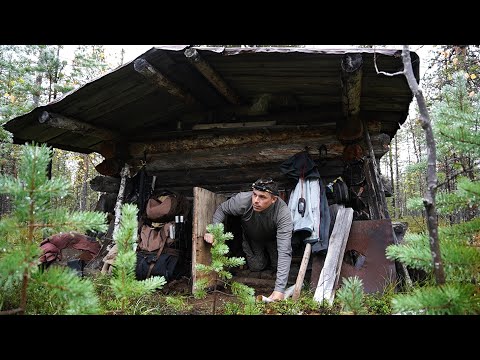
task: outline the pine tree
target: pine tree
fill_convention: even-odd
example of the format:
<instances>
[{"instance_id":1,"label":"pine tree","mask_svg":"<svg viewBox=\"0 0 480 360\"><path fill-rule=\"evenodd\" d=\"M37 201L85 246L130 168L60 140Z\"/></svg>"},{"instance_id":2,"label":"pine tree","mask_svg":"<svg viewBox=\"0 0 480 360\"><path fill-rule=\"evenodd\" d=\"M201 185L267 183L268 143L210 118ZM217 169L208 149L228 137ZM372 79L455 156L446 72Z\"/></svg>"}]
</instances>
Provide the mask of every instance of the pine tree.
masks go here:
<instances>
[{"instance_id":1,"label":"pine tree","mask_svg":"<svg viewBox=\"0 0 480 360\"><path fill-rule=\"evenodd\" d=\"M89 230L98 231L105 231L107 227L105 214L96 212L73 212L63 208L51 209L49 204L52 198L67 196L70 184L63 178L47 179L47 167L53 151L45 145L38 146L32 144L23 146L17 178L0 174L0 193L8 193L12 196L14 210L10 215L2 218L0 222L0 275L0 306L2 310L5 305L11 306L3 311L7 313L37 313L37 308L28 306L27 298L39 296L45 298L45 304L50 304L51 308L42 310L54 313L76 314L95 313L99 311L98 302L93 285L89 280L78 277L74 271L69 268L50 268L46 271L40 271L39 262L41 251L39 244L45 238L58 232L73 231L84 233ZM12 293L17 295L12 304L4 304L6 299Z\"/></svg>"},{"instance_id":2,"label":"pine tree","mask_svg":"<svg viewBox=\"0 0 480 360\"><path fill-rule=\"evenodd\" d=\"M162 287L166 282L164 277L154 276L138 282L135 277L136 255L135 246L137 242L137 215L138 209L136 205L127 203L122 206L121 215L121 221L118 230L114 235L115 242L118 247L118 253L115 259L115 263L113 267L112 276L110 283L115 296L121 300L121 310L124 314L128 299L153 292L157 289Z\"/></svg>"},{"instance_id":3,"label":"pine tree","mask_svg":"<svg viewBox=\"0 0 480 360\"><path fill-rule=\"evenodd\" d=\"M342 283L342 287L338 290L337 295L337 299L341 302L344 313L349 314L358 315L367 313L363 306L364 291L363 290L363 282L359 277L355 276L353 277L343 278Z\"/></svg>"},{"instance_id":4,"label":"pine tree","mask_svg":"<svg viewBox=\"0 0 480 360\"><path fill-rule=\"evenodd\" d=\"M480 275L480 254L479 247L480 219L467 220L447 227L439 227L439 237L442 259L446 277L445 285L438 286L425 286L414 289L411 293L397 295L393 301L394 311L402 313L425 314L480 314L479 285ZM467 77L464 73L456 73L454 77L454 85L445 85L442 90L442 101L436 104L433 111L436 120L434 129L439 145L440 153L455 153L459 159L465 156L478 160L480 153L480 136L478 126L478 98L467 91L465 84ZM457 189L451 192L439 191L436 204L439 214L447 215L465 209L476 210L480 204L480 184L477 174L471 169L463 167L464 171L469 172L469 177L458 178ZM405 235L405 243L401 245L392 245L387 248L387 257L401 261L411 268L420 269L428 273L433 271L432 257L429 247L429 238L427 234L409 234ZM408 206L412 209L421 209L423 202L420 198L410 200Z\"/></svg>"},{"instance_id":5,"label":"pine tree","mask_svg":"<svg viewBox=\"0 0 480 360\"><path fill-rule=\"evenodd\" d=\"M225 287L229 286L232 292L244 305L243 314L254 314L258 312L255 306L254 289L238 282L230 281L233 275L227 270L230 268L240 266L245 264L245 259L242 257L228 257L229 247L225 242L233 238L232 232L224 232L224 226L222 222L217 224L210 224L206 226L207 231L213 235L214 241L211 248L211 253L212 257L210 265L196 264L196 270L207 275L212 273L214 277L213 288L214 297L213 302L213 314L215 314L218 290L219 285ZM206 290L210 282L210 277L204 277L197 280L194 287L194 296L197 298L206 298Z\"/></svg>"}]
</instances>

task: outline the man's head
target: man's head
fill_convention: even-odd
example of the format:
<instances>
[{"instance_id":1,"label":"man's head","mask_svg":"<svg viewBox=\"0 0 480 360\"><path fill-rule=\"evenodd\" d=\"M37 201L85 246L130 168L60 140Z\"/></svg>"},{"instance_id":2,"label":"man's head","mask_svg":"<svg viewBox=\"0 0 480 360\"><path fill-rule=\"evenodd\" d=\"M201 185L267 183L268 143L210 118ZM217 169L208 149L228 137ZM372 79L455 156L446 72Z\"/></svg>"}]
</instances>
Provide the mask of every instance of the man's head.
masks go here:
<instances>
[{"instance_id":1,"label":"man's head","mask_svg":"<svg viewBox=\"0 0 480 360\"><path fill-rule=\"evenodd\" d=\"M260 212L265 210L276 202L279 194L278 190L278 186L272 178L260 178L252 184L252 188L253 192L252 197L252 202L254 211Z\"/></svg>"}]
</instances>

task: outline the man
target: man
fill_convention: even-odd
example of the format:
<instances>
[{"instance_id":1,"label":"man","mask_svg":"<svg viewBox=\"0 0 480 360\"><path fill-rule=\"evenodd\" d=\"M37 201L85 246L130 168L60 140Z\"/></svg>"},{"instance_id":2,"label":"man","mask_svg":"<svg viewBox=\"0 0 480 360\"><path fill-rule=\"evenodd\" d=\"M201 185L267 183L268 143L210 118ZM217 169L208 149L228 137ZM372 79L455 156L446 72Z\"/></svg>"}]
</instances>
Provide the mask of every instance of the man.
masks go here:
<instances>
[{"instance_id":1,"label":"man","mask_svg":"<svg viewBox=\"0 0 480 360\"><path fill-rule=\"evenodd\" d=\"M277 184L270 178L261 178L252 184L252 191L239 193L218 206L213 216L213 223L219 223L225 220L226 215L237 216L241 217L242 236L242 247L246 257L247 263L251 271L262 271L269 265L277 271L276 276L275 287L269 298L273 300L283 300L288 278L291 262L292 252L291 241L293 225L288 205L279 197ZM213 234L205 233L204 240L209 243L214 243Z\"/></svg>"}]
</instances>

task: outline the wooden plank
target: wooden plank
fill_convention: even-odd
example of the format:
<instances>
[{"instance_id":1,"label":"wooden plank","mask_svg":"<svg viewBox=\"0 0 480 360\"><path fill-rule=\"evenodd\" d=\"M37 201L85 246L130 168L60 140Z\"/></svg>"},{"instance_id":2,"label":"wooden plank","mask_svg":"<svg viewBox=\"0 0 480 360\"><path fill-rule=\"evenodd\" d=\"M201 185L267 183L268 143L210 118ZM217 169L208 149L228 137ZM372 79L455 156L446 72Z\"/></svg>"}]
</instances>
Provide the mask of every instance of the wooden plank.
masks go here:
<instances>
[{"instance_id":1,"label":"wooden plank","mask_svg":"<svg viewBox=\"0 0 480 360\"><path fill-rule=\"evenodd\" d=\"M198 187L194 187L193 192L193 218L192 241L192 293L195 289L195 284L198 279L207 276L196 272L196 264L203 264L208 265L211 261L211 244L206 243L203 238L206 231L206 226L213 222L213 215L218 205L227 199L224 195L214 193L205 189Z\"/></svg>"},{"instance_id":2,"label":"wooden plank","mask_svg":"<svg viewBox=\"0 0 480 360\"><path fill-rule=\"evenodd\" d=\"M331 304L333 303L335 292L335 287L338 280L345 250L348 239L353 218L353 208L345 208L341 207L338 211L332 233L329 240L329 245L325 261L314 295L314 300L320 303L326 300Z\"/></svg>"}]
</instances>

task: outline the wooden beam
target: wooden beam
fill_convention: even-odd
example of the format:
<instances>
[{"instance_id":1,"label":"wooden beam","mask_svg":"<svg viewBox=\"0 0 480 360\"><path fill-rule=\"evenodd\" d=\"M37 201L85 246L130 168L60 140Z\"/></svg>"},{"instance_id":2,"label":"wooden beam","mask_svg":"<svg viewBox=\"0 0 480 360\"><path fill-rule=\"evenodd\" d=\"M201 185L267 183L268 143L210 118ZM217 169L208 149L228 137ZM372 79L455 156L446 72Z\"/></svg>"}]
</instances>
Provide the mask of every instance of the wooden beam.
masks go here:
<instances>
[{"instance_id":1,"label":"wooden beam","mask_svg":"<svg viewBox=\"0 0 480 360\"><path fill-rule=\"evenodd\" d=\"M162 74L152 65L142 58L134 60L134 69L139 73L154 83L158 87L179 98L180 98L188 104L197 104L199 103L192 95L188 93L179 86L167 78Z\"/></svg>"},{"instance_id":2,"label":"wooden beam","mask_svg":"<svg viewBox=\"0 0 480 360\"><path fill-rule=\"evenodd\" d=\"M250 166L261 163L270 162L280 162L285 160L308 147L314 149L321 144L325 145L327 149L327 155L329 158L340 156L343 152L343 145L338 142L329 143L335 138L306 138L304 139L295 139L290 142L278 143L261 143L257 145L250 144L232 147L195 149L187 152L169 153L161 153L147 154L147 163L146 168L148 172L171 170L178 170L199 168L233 168L241 166ZM314 154L313 150L309 153Z\"/></svg>"},{"instance_id":3,"label":"wooden beam","mask_svg":"<svg viewBox=\"0 0 480 360\"><path fill-rule=\"evenodd\" d=\"M218 138L238 138L249 137L255 133L265 136L278 136L273 134L302 132L306 133L320 129L335 135L335 122L324 122L313 125L306 123L300 123L293 125L278 125L268 126L268 124L273 124L277 120L270 121L255 121L253 126L249 126L250 122L245 122L246 126L242 127L240 123L232 123L236 127L231 127L226 123L220 123L210 124L211 130L207 132L195 130L170 131L164 130L162 131L157 128L144 129L142 134L138 129L136 134L130 133L128 139L131 144L135 143L143 146L144 143L161 142L168 140L173 140L177 141L182 140L192 141L195 139L203 139L202 142L207 138L217 139ZM209 124L201 124L200 128Z\"/></svg>"},{"instance_id":4,"label":"wooden beam","mask_svg":"<svg viewBox=\"0 0 480 360\"><path fill-rule=\"evenodd\" d=\"M157 141L147 142L145 140L138 142L131 142L128 148L129 155L133 158L142 158L145 152L148 154L167 153L179 153L186 152L183 156L189 156L188 152L193 150L204 149L218 150L218 149L245 145L272 144L286 144L297 141L304 144L304 146L308 145L315 151L321 145L323 141L331 141L338 143L335 139L335 130L331 127L317 127L299 126L277 129L271 129L253 128L239 134L235 132L223 134L191 134L190 136L175 139L171 136ZM339 151L343 151L343 145L339 144L341 149L327 148L328 152L335 153Z\"/></svg>"},{"instance_id":5,"label":"wooden beam","mask_svg":"<svg viewBox=\"0 0 480 360\"><path fill-rule=\"evenodd\" d=\"M197 50L192 48L187 48L184 53L186 57L205 78L231 103L237 105L241 103L241 99L236 93L225 81L200 55Z\"/></svg>"},{"instance_id":6,"label":"wooden beam","mask_svg":"<svg viewBox=\"0 0 480 360\"><path fill-rule=\"evenodd\" d=\"M342 71L341 77L342 85L342 107L344 116L348 117L359 114L360 110L361 85L363 72L362 71L363 58L361 54L347 54L343 56L341 63Z\"/></svg>"},{"instance_id":7,"label":"wooden beam","mask_svg":"<svg viewBox=\"0 0 480 360\"><path fill-rule=\"evenodd\" d=\"M271 134L258 132L243 136L203 137L165 141L159 141L152 143L135 143L129 145L129 158L140 163L146 153L147 159L146 169L150 173L161 171L166 171L202 168L231 168L245 166L250 166L261 163L272 162L281 162L285 160L308 147L310 153L316 160L319 156L319 145L324 145L328 151L325 159L342 158L345 145L340 142L328 131L319 131L311 130L310 133L304 131L276 134ZM383 142L384 137L376 137L374 154L379 157L389 149Z\"/></svg>"},{"instance_id":8,"label":"wooden beam","mask_svg":"<svg viewBox=\"0 0 480 360\"><path fill-rule=\"evenodd\" d=\"M342 87L342 109L344 117L337 124L337 135L340 141L351 141L361 138L363 134L363 125L359 116L360 112L361 86L363 72L362 69L363 59L361 54L345 54L342 59L341 63L342 71L341 75Z\"/></svg>"},{"instance_id":9,"label":"wooden beam","mask_svg":"<svg viewBox=\"0 0 480 360\"><path fill-rule=\"evenodd\" d=\"M351 228L353 217L353 209L341 207L338 211L332 233L330 237L328 250L323 268L320 275L313 299L321 304L326 299L331 306L333 302L342 264L345 250Z\"/></svg>"},{"instance_id":10,"label":"wooden beam","mask_svg":"<svg viewBox=\"0 0 480 360\"><path fill-rule=\"evenodd\" d=\"M214 284L215 278L212 273L207 274L199 272L196 267L197 264L210 265L211 263L211 249L212 245L205 242L204 239L204 235L206 232L206 226L212 223L214 213L217 207L227 199L225 196L211 192L205 189L195 187L193 190L194 200L193 200L192 229L192 293L197 289L195 288L197 281L203 278L207 278L210 286Z\"/></svg>"},{"instance_id":11,"label":"wooden beam","mask_svg":"<svg viewBox=\"0 0 480 360\"><path fill-rule=\"evenodd\" d=\"M114 131L96 126L73 119L59 114L51 113L47 111L43 111L40 115L38 119L40 123L48 125L52 127L69 131L81 134L84 136L86 135L95 137L104 140L111 140L120 137L120 134Z\"/></svg>"},{"instance_id":12,"label":"wooden beam","mask_svg":"<svg viewBox=\"0 0 480 360\"><path fill-rule=\"evenodd\" d=\"M245 128L249 128L268 127L277 125L275 121L253 121L248 122L244 122L224 123L202 124L193 125L192 130L198 130L219 129L230 129Z\"/></svg>"}]
</instances>

